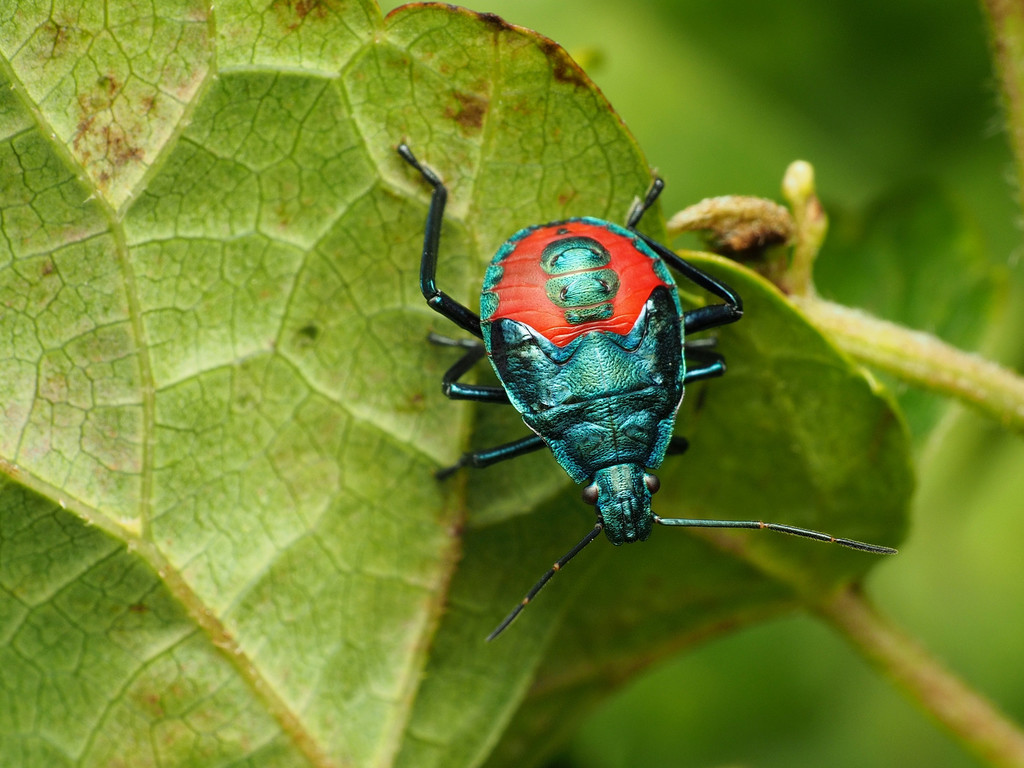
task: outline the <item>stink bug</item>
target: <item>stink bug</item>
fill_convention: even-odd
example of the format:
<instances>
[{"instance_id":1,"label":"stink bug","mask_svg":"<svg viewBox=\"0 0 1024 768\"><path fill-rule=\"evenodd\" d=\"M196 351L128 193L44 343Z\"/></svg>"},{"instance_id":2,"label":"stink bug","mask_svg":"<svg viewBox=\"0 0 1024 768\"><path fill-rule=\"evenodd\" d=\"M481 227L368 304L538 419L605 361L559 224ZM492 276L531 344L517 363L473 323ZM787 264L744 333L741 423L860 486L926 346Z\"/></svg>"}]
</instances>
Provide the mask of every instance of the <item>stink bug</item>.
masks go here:
<instances>
[{"instance_id":1,"label":"stink bug","mask_svg":"<svg viewBox=\"0 0 1024 768\"><path fill-rule=\"evenodd\" d=\"M674 254L670 249L636 230L639 220L658 198L664 183L656 177L644 199L633 206L624 227L595 217L573 218L520 229L497 250L483 279L480 316L439 289L435 282L440 234L447 192L442 180L402 142L396 151L434 189L426 221L419 284L429 306L480 340L455 340L431 334L433 342L466 350L442 378L442 389L447 398L513 405L534 434L491 449L464 454L457 463L436 473L441 478L462 467L483 467L546 447L574 481L584 485L582 500L596 507L595 527L549 569L487 639L494 640L561 568L603 531L614 545L647 540L655 524L684 527L769 529L882 555L896 550L792 526L755 521L662 518L652 513L651 498L661 483L649 470L658 469L667 452L685 451L686 440L673 436L674 421L687 383L723 375L725 360L705 343L684 344L684 336L737 321L743 314L741 298L730 287ZM683 311L669 267L724 302ZM487 355L503 387L462 384L460 378Z\"/></svg>"}]
</instances>

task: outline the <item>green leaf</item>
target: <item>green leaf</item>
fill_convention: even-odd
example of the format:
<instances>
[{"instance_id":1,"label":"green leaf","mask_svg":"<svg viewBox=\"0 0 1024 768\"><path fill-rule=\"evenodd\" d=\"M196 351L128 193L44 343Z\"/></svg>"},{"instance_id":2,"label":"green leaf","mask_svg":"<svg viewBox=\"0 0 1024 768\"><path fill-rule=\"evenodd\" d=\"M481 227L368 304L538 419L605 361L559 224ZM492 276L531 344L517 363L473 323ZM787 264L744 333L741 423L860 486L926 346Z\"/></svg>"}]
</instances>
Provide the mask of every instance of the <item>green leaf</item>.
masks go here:
<instances>
[{"instance_id":1,"label":"green leaf","mask_svg":"<svg viewBox=\"0 0 1024 768\"><path fill-rule=\"evenodd\" d=\"M104 14L60 4L0 11L0 460L7 478L0 494L0 761L21 765L480 765L518 710L517 724L566 702L589 705L631 669L694 640L799 604L863 572L874 558L763 534L711 537L664 530L645 548L592 547L497 644L481 640L547 565L583 533L591 513L548 455L439 484L430 474L472 444L494 443L526 429L509 409L480 409L443 400L437 384L451 356L424 343L428 330L452 331L423 301L416 280L429 191L393 150L405 138L451 188L439 274L447 291L470 302L491 253L510 233L527 224L585 214L620 220L650 176L639 150L603 97L556 44L496 19L440 5L411 5L383 19L373 3L180 4L162 3L158 14L108 3ZM904 432L888 401L757 278L715 261L748 302L748 318L719 337L732 367L725 380L691 390L681 428L694 441L691 454L665 463L661 509L711 516L758 516L888 543L899 539L910 483ZM505 743L498 761L519 754Z\"/></svg>"}]
</instances>

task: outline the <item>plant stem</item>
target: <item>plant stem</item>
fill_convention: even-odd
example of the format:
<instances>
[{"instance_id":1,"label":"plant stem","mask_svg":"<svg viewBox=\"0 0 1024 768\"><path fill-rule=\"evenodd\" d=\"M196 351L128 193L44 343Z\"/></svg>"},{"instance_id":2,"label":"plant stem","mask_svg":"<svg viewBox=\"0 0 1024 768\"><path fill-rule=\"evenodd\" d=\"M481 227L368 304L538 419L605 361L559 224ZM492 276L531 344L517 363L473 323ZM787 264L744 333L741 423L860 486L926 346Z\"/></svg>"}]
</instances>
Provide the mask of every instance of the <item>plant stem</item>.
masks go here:
<instances>
[{"instance_id":1,"label":"plant stem","mask_svg":"<svg viewBox=\"0 0 1024 768\"><path fill-rule=\"evenodd\" d=\"M784 292L791 295L814 296L813 266L828 231L828 219L816 194L814 169L808 162L798 160L790 164L784 175L782 186L783 194L790 206L795 226L795 235L791 263L779 286Z\"/></svg>"},{"instance_id":2,"label":"plant stem","mask_svg":"<svg viewBox=\"0 0 1024 768\"><path fill-rule=\"evenodd\" d=\"M963 682L941 666L926 650L887 621L856 588L847 587L829 601L816 607L816 611L848 640L873 665L905 691L907 695L950 732L970 750L990 765L1005 768L1024 768L1024 733L989 702L966 686Z\"/></svg>"},{"instance_id":3,"label":"plant stem","mask_svg":"<svg viewBox=\"0 0 1024 768\"><path fill-rule=\"evenodd\" d=\"M995 417L1006 427L1024 433L1024 379L1012 371L973 354L962 351L928 334L910 330L860 311L832 303L815 297L794 295L790 298L818 328L830 335L840 347L862 362L889 372L910 383L960 399Z\"/></svg>"},{"instance_id":4,"label":"plant stem","mask_svg":"<svg viewBox=\"0 0 1024 768\"><path fill-rule=\"evenodd\" d=\"M982 0L981 4L988 18L993 54L993 65L1000 82L1011 146L1015 157L1018 180L1024 179L1024 5L1018 0ZM1024 186L1018 181L1018 193L1024 196ZM1024 211L1024 198L1018 201Z\"/></svg>"}]
</instances>

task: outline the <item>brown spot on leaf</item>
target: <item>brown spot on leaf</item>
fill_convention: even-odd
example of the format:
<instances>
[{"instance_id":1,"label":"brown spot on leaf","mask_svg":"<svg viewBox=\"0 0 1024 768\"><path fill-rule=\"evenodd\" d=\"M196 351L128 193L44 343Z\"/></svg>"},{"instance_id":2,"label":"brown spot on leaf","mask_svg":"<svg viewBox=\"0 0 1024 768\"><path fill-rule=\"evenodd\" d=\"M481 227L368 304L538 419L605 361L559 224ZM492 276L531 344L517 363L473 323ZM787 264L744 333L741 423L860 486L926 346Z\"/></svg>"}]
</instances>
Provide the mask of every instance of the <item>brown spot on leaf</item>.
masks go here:
<instances>
[{"instance_id":1,"label":"brown spot on leaf","mask_svg":"<svg viewBox=\"0 0 1024 768\"><path fill-rule=\"evenodd\" d=\"M501 32L511 30L513 27L501 17L493 13L478 13L478 18L483 22Z\"/></svg>"},{"instance_id":2,"label":"brown spot on leaf","mask_svg":"<svg viewBox=\"0 0 1024 768\"><path fill-rule=\"evenodd\" d=\"M106 155L116 168L133 161L141 160L144 156L144 150L139 146L131 143L120 126L109 124L104 126L103 133L107 151Z\"/></svg>"},{"instance_id":3,"label":"brown spot on leaf","mask_svg":"<svg viewBox=\"0 0 1024 768\"><path fill-rule=\"evenodd\" d=\"M129 134L119 125L109 121L109 112L102 114L94 111L82 118L77 125L72 141L73 149L83 166L102 163L101 167L94 173L94 177L101 186L108 184L114 174L114 170L144 159L145 153L144 148L131 140Z\"/></svg>"},{"instance_id":4,"label":"brown spot on leaf","mask_svg":"<svg viewBox=\"0 0 1024 768\"><path fill-rule=\"evenodd\" d=\"M52 60L62 57L67 51L71 41L72 27L61 24L51 19L45 22L41 28L41 32L50 37L51 43L48 57Z\"/></svg>"},{"instance_id":5,"label":"brown spot on leaf","mask_svg":"<svg viewBox=\"0 0 1024 768\"><path fill-rule=\"evenodd\" d=\"M111 99L121 90L121 86L114 74L109 73L100 76L97 80L97 84L101 90L107 94Z\"/></svg>"},{"instance_id":6,"label":"brown spot on leaf","mask_svg":"<svg viewBox=\"0 0 1024 768\"><path fill-rule=\"evenodd\" d=\"M459 108L449 107L445 113L448 118L452 119L465 129L475 131L481 128L489 106L489 100L477 95L455 91L454 96L459 103Z\"/></svg>"},{"instance_id":7,"label":"brown spot on leaf","mask_svg":"<svg viewBox=\"0 0 1024 768\"><path fill-rule=\"evenodd\" d=\"M328 0L275 0L272 6L275 11L282 26L287 29L294 30L306 22L309 17L315 20L325 19L334 10L338 10L339 3Z\"/></svg>"},{"instance_id":8,"label":"brown spot on leaf","mask_svg":"<svg viewBox=\"0 0 1024 768\"><path fill-rule=\"evenodd\" d=\"M82 118L76 127L75 134L73 138L73 145L76 151L80 151L80 142L82 142L85 136L89 134L96 119L96 115L92 114Z\"/></svg>"},{"instance_id":9,"label":"brown spot on leaf","mask_svg":"<svg viewBox=\"0 0 1024 768\"><path fill-rule=\"evenodd\" d=\"M558 43L546 38L542 38L538 41L541 48L547 56L552 66L552 74L557 81L583 88L590 88L590 82L582 70L563 48Z\"/></svg>"}]
</instances>

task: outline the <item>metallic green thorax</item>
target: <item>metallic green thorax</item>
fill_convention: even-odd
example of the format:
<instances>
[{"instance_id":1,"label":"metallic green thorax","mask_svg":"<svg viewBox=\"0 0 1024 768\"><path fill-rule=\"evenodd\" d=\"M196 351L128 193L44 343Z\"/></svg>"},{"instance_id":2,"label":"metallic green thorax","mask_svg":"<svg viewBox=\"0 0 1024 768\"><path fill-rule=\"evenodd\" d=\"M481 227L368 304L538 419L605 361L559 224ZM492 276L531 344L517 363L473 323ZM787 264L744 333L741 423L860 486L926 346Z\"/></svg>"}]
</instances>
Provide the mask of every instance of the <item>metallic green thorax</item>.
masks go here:
<instances>
[{"instance_id":1,"label":"metallic green thorax","mask_svg":"<svg viewBox=\"0 0 1024 768\"><path fill-rule=\"evenodd\" d=\"M681 309L671 276L668 284L654 289L628 334L589 331L560 348L528 325L510 317L492 319L484 305L482 328L484 342L495 370L525 423L547 443L557 460L576 483L596 484L597 511L609 539L615 544L646 540L653 525L647 469L660 467L672 435L675 417L682 398L685 369ZM620 286L614 263L600 269L597 279L614 290L628 290L628 286ZM485 281L484 295L500 280L500 250ZM570 244L564 257L568 261L582 257Z\"/></svg>"}]
</instances>

